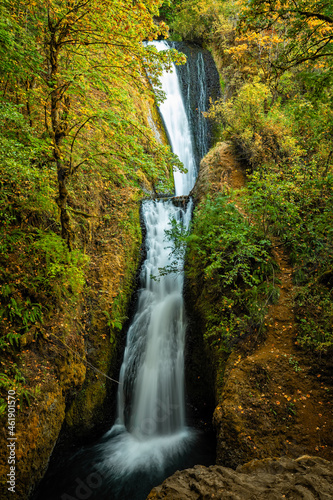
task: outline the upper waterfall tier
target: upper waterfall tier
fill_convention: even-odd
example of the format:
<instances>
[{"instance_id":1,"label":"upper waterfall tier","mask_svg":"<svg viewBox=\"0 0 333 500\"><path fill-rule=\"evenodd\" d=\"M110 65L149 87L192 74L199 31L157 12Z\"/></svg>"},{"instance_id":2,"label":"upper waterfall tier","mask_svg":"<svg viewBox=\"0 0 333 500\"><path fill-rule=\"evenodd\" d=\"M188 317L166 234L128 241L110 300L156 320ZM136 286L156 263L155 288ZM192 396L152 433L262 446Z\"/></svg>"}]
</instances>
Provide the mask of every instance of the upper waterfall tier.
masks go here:
<instances>
[{"instance_id":1,"label":"upper waterfall tier","mask_svg":"<svg viewBox=\"0 0 333 500\"><path fill-rule=\"evenodd\" d=\"M176 196L188 195L193 187L195 182L197 173L189 123L183 101L182 94L177 75L175 66L173 64L171 73L164 71L161 79L162 89L166 93L166 98L159 108L165 124L170 140L172 150L179 158L182 162L187 172L183 173L177 170L174 171L174 176L175 192ZM151 42L159 51L166 50L170 48L167 42L161 41L157 42Z\"/></svg>"}]
</instances>

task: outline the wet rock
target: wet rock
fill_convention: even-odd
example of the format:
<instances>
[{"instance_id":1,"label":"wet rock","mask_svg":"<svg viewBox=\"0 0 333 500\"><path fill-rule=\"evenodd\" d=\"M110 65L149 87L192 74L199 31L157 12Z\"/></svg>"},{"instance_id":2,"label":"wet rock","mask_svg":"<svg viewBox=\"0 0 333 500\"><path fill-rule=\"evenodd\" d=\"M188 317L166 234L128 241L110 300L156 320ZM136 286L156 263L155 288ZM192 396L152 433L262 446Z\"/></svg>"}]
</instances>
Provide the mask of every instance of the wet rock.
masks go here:
<instances>
[{"instance_id":1,"label":"wet rock","mask_svg":"<svg viewBox=\"0 0 333 500\"><path fill-rule=\"evenodd\" d=\"M210 101L214 102L221 95L219 76L211 53L198 45L184 42L171 42L172 47L185 54L187 58L187 64L176 66L185 106L192 135L195 159L198 166L201 159L213 145L216 133L215 126L213 122L203 116L202 111L208 110L210 106Z\"/></svg>"},{"instance_id":2,"label":"wet rock","mask_svg":"<svg viewBox=\"0 0 333 500\"><path fill-rule=\"evenodd\" d=\"M203 467L199 465L183 471L178 471L159 486L152 490L147 499L154 500L160 499L177 500L191 499L196 500L220 499L227 500L279 500L285 498L292 500L308 500L317 499L328 500L333 497L333 463L320 458L305 456L296 459L284 458L274 459L254 460L240 467L235 470L220 466Z\"/></svg>"}]
</instances>

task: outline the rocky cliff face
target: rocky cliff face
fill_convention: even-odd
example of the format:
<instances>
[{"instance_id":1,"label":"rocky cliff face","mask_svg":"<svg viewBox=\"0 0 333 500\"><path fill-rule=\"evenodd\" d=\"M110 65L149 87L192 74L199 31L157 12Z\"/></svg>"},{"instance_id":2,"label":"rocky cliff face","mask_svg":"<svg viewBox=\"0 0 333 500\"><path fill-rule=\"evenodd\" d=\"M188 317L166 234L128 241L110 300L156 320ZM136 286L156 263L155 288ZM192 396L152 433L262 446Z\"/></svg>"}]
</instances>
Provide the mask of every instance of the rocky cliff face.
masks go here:
<instances>
[{"instance_id":1,"label":"rocky cliff face","mask_svg":"<svg viewBox=\"0 0 333 500\"><path fill-rule=\"evenodd\" d=\"M117 386L116 380L126 336L121 331L129 312L131 298L136 286L136 275L141 257L141 246L140 200L145 192L152 193L152 187L144 176L142 180L142 189L110 184L97 174L85 188L83 199L76 200L82 213L88 212L91 216L88 220L75 225L77 245L87 256L82 290L73 298L70 291L64 299L61 289L58 297L46 297L44 320L39 332L30 332L22 337L20 347L21 372L29 391L34 393L34 397L30 397L30 406L24 398L16 400L16 452L15 498L28 499L46 471L51 455L59 457L63 450L96 437L109 428L114 414ZM7 443L7 413L2 418L4 432L0 437L0 498L14 498L6 482L9 469ZM137 103L139 116L148 123L155 121L156 130L162 141L166 141L156 108L143 101ZM78 193L84 189L81 184Z\"/></svg>"},{"instance_id":2,"label":"rocky cliff face","mask_svg":"<svg viewBox=\"0 0 333 500\"><path fill-rule=\"evenodd\" d=\"M194 147L194 152L197 164L199 167L200 160L208 151L214 142L215 126L212 121L203 116L202 111L210 109L210 101L214 101L221 96L219 76L212 56L210 52L197 45L181 42L171 42L173 47L186 55L187 59L186 65L180 65L176 67L182 91L183 98L192 134L192 139Z\"/></svg>"},{"instance_id":3,"label":"rocky cliff face","mask_svg":"<svg viewBox=\"0 0 333 500\"><path fill-rule=\"evenodd\" d=\"M28 407L20 400L16 401L15 437L16 441L16 465L15 488L16 498L29 498L39 480L43 477L51 455L57 442L63 448L101 433L109 423L115 403L116 385L107 376L115 377L122 340L119 330L112 325L105 313L114 298L119 309L118 316L125 318L135 283L135 276L139 260L140 236L139 204L127 201L126 210L128 216L131 212L131 239L126 240L125 233L116 238L112 235L114 227L107 228L102 224L95 228L88 251L92 257L86 273L86 284L76 303L68 304L44 323L43 336L27 338L22 354L22 363L24 375L31 385L38 385L38 391ZM12 498L5 479L9 468L6 432L0 437L0 471L2 482L0 486L1 498Z\"/></svg>"},{"instance_id":4,"label":"rocky cliff face","mask_svg":"<svg viewBox=\"0 0 333 500\"><path fill-rule=\"evenodd\" d=\"M206 500L210 499L237 500L278 500L286 498L293 500L301 500L330 499L333 495L333 463L320 458L304 456L295 460L287 458L274 459L254 460L242 466L238 467L236 471L222 466L213 466L209 467L199 466L182 471L178 471L159 486L153 489L149 495L148 500L166 499L171 500Z\"/></svg>"}]
</instances>

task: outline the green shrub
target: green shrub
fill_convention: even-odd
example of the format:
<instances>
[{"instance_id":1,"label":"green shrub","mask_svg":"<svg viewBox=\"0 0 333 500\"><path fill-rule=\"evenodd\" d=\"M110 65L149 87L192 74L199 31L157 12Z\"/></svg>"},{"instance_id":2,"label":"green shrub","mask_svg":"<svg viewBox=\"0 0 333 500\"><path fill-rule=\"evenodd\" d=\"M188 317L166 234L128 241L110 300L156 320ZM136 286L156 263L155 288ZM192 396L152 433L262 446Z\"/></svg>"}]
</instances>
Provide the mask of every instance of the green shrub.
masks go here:
<instances>
[{"instance_id":1,"label":"green shrub","mask_svg":"<svg viewBox=\"0 0 333 500\"><path fill-rule=\"evenodd\" d=\"M304 348L320 353L325 353L332 350L333 346L333 297L332 290L322 285L312 283L300 288L295 298L296 312L296 318L298 325L298 333L297 340L298 344ZM333 271L330 277L333 285Z\"/></svg>"},{"instance_id":2,"label":"green shrub","mask_svg":"<svg viewBox=\"0 0 333 500\"><path fill-rule=\"evenodd\" d=\"M222 99L211 106L207 116L224 125L221 135L221 140L231 140L235 146L239 154L248 164L252 171L257 169L261 170L264 165L275 165L288 157L298 158L303 152L291 132L292 122L279 108L277 104L272 105L272 94L270 88L265 84L257 80L243 85L235 96L226 101Z\"/></svg>"},{"instance_id":3,"label":"green shrub","mask_svg":"<svg viewBox=\"0 0 333 500\"><path fill-rule=\"evenodd\" d=\"M31 251L40 255L45 259L45 269L43 273L40 273L39 278L47 290L52 293L56 293L59 297L63 296L75 298L82 290L85 280L84 269L89 259L82 251L76 250L69 252L65 241L58 235L51 232L47 233L39 231L39 237L31 246Z\"/></svg>"},{"instance_id":4,"label":"green shrub","mask_svg":"<svg viewBox=\"0 0 333 500\"><path fill-rule=\"evenodd\" d=\"M294 161L292 165L280 165L280 170L266 169L252 174L248 186L249 192L248 207L260 228L266 235L271 234L277 235L285 245L293 268L293 280L296 285L301 286L301 291L296 295L297 318L299 329L299 344L304 347L313 349L319 352L326 352L333 348L332 325L332 310L326 297L330 296L333 283L333 230L332 226L333 214L333 176L314 160L307 162ZM319 315L316 304L321 307Z\"/></svg>"},{"instance_id":5,"label":"green shrub","mask_svg":"<svg viewBox=\"0 0 333 500\"><path fill-rule=\"evenodd\" d=\"M210 344L227 351L239 338L252 333L261 334L264 329L264 320L268 303L276 299L277 293L274 284L274 273L277 267L271 255L271 242L241 215L228 197L221 194L207 199L195 210L192 232L188 238L187 274L200 297L200 309L206 320L206 337Z\"/></svg>"}]
</instances>

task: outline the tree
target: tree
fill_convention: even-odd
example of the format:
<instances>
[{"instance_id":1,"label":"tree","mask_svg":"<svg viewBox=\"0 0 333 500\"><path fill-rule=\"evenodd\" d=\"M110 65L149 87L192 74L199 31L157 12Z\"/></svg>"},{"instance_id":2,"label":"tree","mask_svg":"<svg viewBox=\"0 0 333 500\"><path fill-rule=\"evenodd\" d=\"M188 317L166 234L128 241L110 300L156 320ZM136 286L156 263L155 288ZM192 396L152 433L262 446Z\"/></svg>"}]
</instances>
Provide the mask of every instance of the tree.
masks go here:
<instances>
[{"instance_id":1,"label":"tree","mask_svg":"<svg viewBox=\"0 0 333 500\"><path fill-rule=\"evenodd\" d=\"M18 47L15 67L17 74L10 68L12 98L18 82L20 63L27 48L27 39L36 57L24 61L32 80L34 89L33 98L28 90L32 87L31 81L24 94L31 125L34 117L37 123L43 122L52 146L52 155L46 162L56 164L58 187L58 195L56 202L59 208L62 234L70 250L72 246L72 233L67 204L68 200L68 181L81 165L103 155L116 161L132 163L132 170L139 167L133 164L147 162L152 167L152 156L158 165L165 165L173 159L168 149L157 145L151 133L147 140L148 144L145 149L133 141L133 131L142 136L150 133L134 121L131 114L129 94L131 85L144 95L152 98L152 88L145 75L147 70L153 82L165 66L169 66L172 60L181 60L173 50L169 53L159 52L153 47L142 44L143 40L151 40L161 36L168 36L165 23L155 24L152 17L158 14L159 0L148 0L134 4L128 0L49 0L45 2L38 0L8 0L5 5L14 32L13 39L24 36ZM109 150L102 144L98 145L98 151L89 151L89 144L85 145L84 157L75 153L79 138L83 133L90 134L89 127L101 130L101 136L107 132L111 138ZM45 115L42 121L41 109ZM31 103L34 99L34 110ZM131 148L125 143L130 142Z\"/></svg>"},{"instance_id":2,"label":"tree","mask_svg":"<svg viewBox=\"0 0 333 500\"><path fill-rule=\"evenodd\" d=\"M272 34L277 33L283 38L280 54L274 64L276 68L284 70L306 62L322 60L333 55L333 4L324 0L271 0L267 1L257 0L252 0L243 8L240 25L242 31L252 30L257 32L268 31Z\"/></svg>"}]
</instances>

